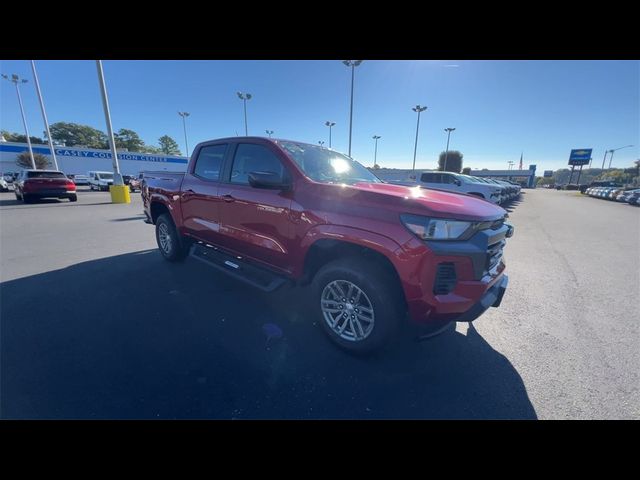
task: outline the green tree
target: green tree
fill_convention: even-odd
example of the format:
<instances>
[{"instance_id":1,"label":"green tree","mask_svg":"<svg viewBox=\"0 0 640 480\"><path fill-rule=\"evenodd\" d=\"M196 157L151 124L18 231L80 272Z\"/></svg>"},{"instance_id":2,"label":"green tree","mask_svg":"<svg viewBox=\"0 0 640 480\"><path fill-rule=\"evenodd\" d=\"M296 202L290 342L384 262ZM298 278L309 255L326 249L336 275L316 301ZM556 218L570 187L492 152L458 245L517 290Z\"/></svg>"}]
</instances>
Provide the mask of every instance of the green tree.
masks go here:
<instances>
[{"instance_id":1,"label":"green tree","mask_svg":"<svg viewBox=\"0 0 640 480\"><path fill-rule=\"evenodd\" d=\"M26 135L17 133L13 133L3 130L0 132L7 142L27 143ZM31 144L45 144L45 140L41 138L33 136L30 136Z\"/></svg>"},{"instance_id":2,"label":"green tree","mask_svg":"<svg viewBox=\"0 0 640 480\"><path fill-rule=\"evenodd\" d=\"M163 135L165 136L160 137L158 141L159 143L161 152L168 155L181 155L179 147L176 141L171 137L167 135Z\"/></svg>"},{"instance_id":3,"label":"green tree","mask_svg":"<svg viewBox=\"0 0 640 480\"><path fill-rule=\"evenodd\" d=\"M121 129L116 133L114 135L115 142L117 148L125 148L129 151L134 152L141 152L145 145L143 141L135 131L127 129Z\"/></svg>"},{"instance_id":4,"label":"green tree","mask_svg":"<svg viewBox=\"0 0 640 480\"><path fill-rule=\"evenodd\" d=\"M466 167L462 169L462 174L469 175L471 175L471 169L470 167Z\"/></svg>"},{"instance_id":5,"label":"green tree","mask_svg":"<svg viewBox=\"0 0 640 480\"><path fill-rule=\"evenodd\" d=\"M462 170L463 158L463 154L456 150L450 150L447 155L446 151L441 153L438 160L438 170L443 171L444 167L445 155L447 159L446 171L458 173Z\"/></svg>"},{"instance_id":6,"label":"green tree","mask_svg":"<svg viewBox=\"0 0 640 480\"><path fill-rule=\"evenodd\" d=\"M56 122L50 126L51 136L54 141L64 144L69 147L79 145L86 146L90 148L103 149L108 149L108 140L105 133L90 126L64 122Z\"/></svg>"},{"instance_id":7,"label":"green tree","mask_svg":"<svg viewBox=\"0 0 640 480\"><path fill-rule=\"evenodd\" d=\"M17 156L16 163L19 167L26 169L32 169L33 167L31 160L30 155L28 151L24 151ZM45 169L49 167L49 162L47 158L43 155L38 153L34 153L34 160L36 164L36 169Z\"/></svg>"},{"instance_id":8,"label":"green tree","mask_svg":"<svg viewBox=\"0 0 640 480\"><path fill-rule=\"evenodd\" d=\"M161 148L153 146L147 145L145 144L140 151L143 153L154 154L161 154L163 153Z\"/></svg>"}]
</instances>

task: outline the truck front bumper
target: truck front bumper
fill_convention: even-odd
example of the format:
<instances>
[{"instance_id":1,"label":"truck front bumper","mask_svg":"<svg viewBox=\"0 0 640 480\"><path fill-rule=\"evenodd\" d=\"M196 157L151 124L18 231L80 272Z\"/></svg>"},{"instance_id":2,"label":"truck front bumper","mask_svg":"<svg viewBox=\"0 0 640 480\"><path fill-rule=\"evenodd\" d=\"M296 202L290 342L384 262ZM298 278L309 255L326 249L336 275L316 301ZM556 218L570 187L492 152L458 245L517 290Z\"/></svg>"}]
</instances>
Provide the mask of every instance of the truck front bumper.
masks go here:
<instances>
[{"instance_id":1,"label":"truck front bumper","mask_svg":"<svg viewBox=\"0 0 640 480\"><path fill-rule=\"evenodd\" d=\"M497 307L500 305L508 284L508 275L502 275L502 278L491 287L487 291L477 303L472 306L469 310L452 319L452 321L461 322L470 322L480 317L489 307Z\"/></svg>"}]
</instances>

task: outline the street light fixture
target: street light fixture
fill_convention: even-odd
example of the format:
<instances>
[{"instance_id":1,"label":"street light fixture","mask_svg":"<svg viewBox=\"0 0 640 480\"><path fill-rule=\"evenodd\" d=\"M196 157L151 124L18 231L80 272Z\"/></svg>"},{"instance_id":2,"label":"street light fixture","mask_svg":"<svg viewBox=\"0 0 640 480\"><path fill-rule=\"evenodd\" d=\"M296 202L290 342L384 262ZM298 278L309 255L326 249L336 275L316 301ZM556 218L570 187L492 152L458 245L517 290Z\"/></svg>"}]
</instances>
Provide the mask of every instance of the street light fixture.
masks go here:
<instances>
[{"instance_id":1,"label":"street light fixture","mask_svg":"<svg viewBox=\"0 0 640 480\"><path fill-rule=\"evenodd\" d=\"M270 139L271 137L271 135L275 132L272 130L266 130L265 131L268 135Z\"/></svg>"},{"instance_id":2,"label":"street light fixture","mask_svg":"<svg viewBox=\"0 0 640 480\"><path fill-rule=\"evenodd\" d=\"M13 73L10 80L7 74L2 74L2 78L15 84L16 91L18 98L20 108L24 127L31 161L33 170L37 168L36 165L33 152L28 129L22 101L19 88L19 84L27 83L27 79L20 79L18 75L14 74Z\"/></svg>"},{"instance_id":3,"label":"street light fixture","mask_svg":"<svg viewBox=\"0 0 640 480\"><path fill-rule=\"evenodd\" d=\"M514 163L513 161L508 161L508 166L509 164L508 170L511 170Z\"/></svg>"},{"instance_id":4,"label":"street light fixture","mask_svg":"<svg viewBox=\"0 0 640 480\"><path fill-rule=\"evenodd\" d=\"M178 115L182 117L183 121L183 126L185 141L186 152L186 156L189 157L189 151L187 138L186 123L186 118L191 115L190 114L189 112L182 112L178 111Z\"/></svg>"},{"instance_id":5,"label":"street light fixture","mask_svg":"<svg viewBox=\"0 0 640 480\"><path fill-rule=\"evenodd\" d=\"M242 100L243 100L244 106L245 131L245 136L248 136L247 115L246 102L252 98L252 94L248 93L237 92L238 97Z\"/></svg>"},{"instance_id":6,"label":"street light fixture","mask_svg":"<svg viewBox=\"0 0 640 480\"><path fill-rule=\"evenodd\" d=\"M625 146L610 150L609 151L611 154L608 168L609 168L610 170L613 157L614 152L618 150L631 147L635 146L633 145L628 145L626 146Z\"/></svg>"},{"instance_id":7,"label":"street light fixture","mask_svg":"<svg viewBox=\"0 0 640 480\"><path fill-rule=\"evenodd\" d=\"M375 135L371 138L373 138L375 142L374 157L374 168L377 163L377 147L378 139L382 138L380 137L382 136Z\"/></svg>"},{"instance_id":8,"label":"street light fixture","mask_svg":"<svg viewBox=\"0 0 640 480\"><path fill-rule=\"evenodd\" d=\"M318 144L321 146L323 146L325 142L320 140L319 142L318 140Z\"/></svg>"},{"instance_id":9,"label":"street light fixture","mask_svg":"<svg viewBox=\"0 0 640 480\"><path fill-rule=\"evenodd\" d=\"M416 105L417 106L412 108L413 111L418 113L417 122L416 133L413 162L412 174L415 179L415 168L417 149L418 137L419 127L420 113L426 110L427 110L428 107L424 106Z\"/></svg>"},{"instance_id":10,"label":"street light fixture","mask_svg":"<svg viewBox=\"0 0 640 480\"><path fill-rule=\"evenodd\" d=\"M359 66L362 62L362 60L344 60L343 64L349 67L351 67L352 71L351 91L350 112L349 135L349 143L348 154L351 158L352 131L353 104L354 83L355 67Z\"/></svg>"},{"instance_id":11,"label":"street light fixture","mask_svg":"<svg viewBox=\"0 0 640 480\"><path fill-rule=\"evenodd\" d=\"M443 171L447 171L446 169L447 165L448 153L449 145L449 141L451 132L455 130L455 128L445 128L444 131L448 132L447 143L446 151L445 155L444 166Z\"/></svg>"},{"instance_id":12,"label":"street light fixture","mask_svg":"<svg viewBox=\"0 0 640 480\"><path fill-rule=\"evenodd\" d=\"M325 125L329 127L329 148L331 148L332 143L331 139L332 139L331 133L331 129L335 124L335 122L327 121L326 120Z\"/></svg>"}]
</instances>

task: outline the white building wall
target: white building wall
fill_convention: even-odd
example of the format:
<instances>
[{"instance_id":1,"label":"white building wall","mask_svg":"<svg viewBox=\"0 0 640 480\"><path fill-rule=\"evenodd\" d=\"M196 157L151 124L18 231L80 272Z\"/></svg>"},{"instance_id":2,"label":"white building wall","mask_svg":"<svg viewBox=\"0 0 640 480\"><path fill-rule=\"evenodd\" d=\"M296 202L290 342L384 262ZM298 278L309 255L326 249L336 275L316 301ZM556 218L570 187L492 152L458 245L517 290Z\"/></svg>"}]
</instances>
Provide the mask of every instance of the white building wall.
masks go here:
<instances>
[{"instance_id":1,"label":"white building wall","mask_svg":"<svg viewBox=\"0 0 640 480\"><path fill-rule=\"evenodd\" d=\"M113 171L112 156L109 150L86 149L73 147L55 147L56 157L59 169L67 174L85 174L89 171ZM119 166L122 174L136 175L140 172L152 170L162 170L184 172L187 166L188 158L168 155L155 155L133 152L118 152ZM2 142L0 146L0 169L2 173L19 171L22 169L16 165L17 156L24 151L28 152L28 145L24 143ZM32 145L33 151L44 155L49 159L50 167L54 169L48 145Z\"/></svg>"}]
</instances>

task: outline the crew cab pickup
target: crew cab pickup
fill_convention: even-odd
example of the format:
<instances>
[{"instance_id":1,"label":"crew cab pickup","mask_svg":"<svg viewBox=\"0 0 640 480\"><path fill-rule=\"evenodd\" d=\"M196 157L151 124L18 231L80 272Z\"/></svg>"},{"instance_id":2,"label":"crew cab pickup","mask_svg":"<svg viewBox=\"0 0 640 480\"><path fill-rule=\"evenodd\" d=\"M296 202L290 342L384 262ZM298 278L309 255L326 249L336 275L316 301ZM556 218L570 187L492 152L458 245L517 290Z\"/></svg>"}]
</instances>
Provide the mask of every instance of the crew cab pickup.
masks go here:
<instances>
[{"instance_id":1,"label":"crew cab pickup","mask_svg":"<svg viewBox=\"0 0 640 480\"><path fill-rule=\"evenodd\" d=\"M406 317L426 327L453 321L473 321L490 307L499 306L508 283L502 254L507 238L513 234L513 227L505 222L506 212L501 207L469 195L384 183L361 164L334 150L300 142L258 137L234 137L200 143L193 152L186 173L145 172L141 194L148 223L154 224L159 250L167 261L180 261L189 256L267 292L287 283L311 287L308 315L318 319L327 335L339 346L356 353L374 350L386 343L400 322Z\"/></svg>"}]
</instances>

